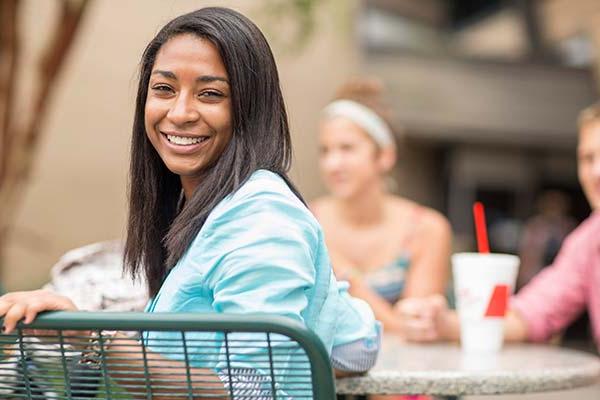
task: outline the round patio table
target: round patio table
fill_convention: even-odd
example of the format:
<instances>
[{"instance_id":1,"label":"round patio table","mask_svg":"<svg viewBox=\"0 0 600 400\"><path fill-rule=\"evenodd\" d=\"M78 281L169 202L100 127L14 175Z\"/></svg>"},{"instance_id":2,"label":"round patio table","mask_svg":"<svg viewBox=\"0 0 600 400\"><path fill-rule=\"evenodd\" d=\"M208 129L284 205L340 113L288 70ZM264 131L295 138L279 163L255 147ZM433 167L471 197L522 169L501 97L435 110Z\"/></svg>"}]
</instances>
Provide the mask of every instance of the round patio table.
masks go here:
<instances>
[{"instance_id":1,"label":"round patio table","mask_svg":"<svg viewBox=\"0 0 600 400\"><path fill-rule=\"evenodd\" d=\"M458 344L452 343L426 344L420 345L404 343L398 338L388 336L384 340L379 358L374 368L364 376L342 378L335 381L338 394L424 394L440 396L479 395L528 393L572 389L600 382L600 358L590 354L549 345L519 344L506 345L498 355L469 355L462 352Z\"/></svg>"}]
</instances>

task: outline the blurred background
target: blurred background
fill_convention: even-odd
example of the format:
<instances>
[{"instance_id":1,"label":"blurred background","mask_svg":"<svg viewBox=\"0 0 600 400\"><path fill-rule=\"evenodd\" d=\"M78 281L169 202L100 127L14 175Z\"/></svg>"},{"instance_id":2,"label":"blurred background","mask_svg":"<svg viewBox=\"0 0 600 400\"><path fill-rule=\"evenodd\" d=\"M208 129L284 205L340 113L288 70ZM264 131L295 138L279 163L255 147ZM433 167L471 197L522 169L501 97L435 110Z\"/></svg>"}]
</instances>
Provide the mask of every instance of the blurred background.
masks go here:
<instances>
[{"instance_id":1,"label":"blurred background","mask_svg":"<svg viewBox=\"0 0 600 400\"><path fill-rule=\"evenodd\" d=\"M121 237L124 231L129 140L138 64L145 45L163 24L178 14L208 5L232 6L252 18L266 34L276 55L290 117L296 154L292 175L308 200L325 192L317 171L317 124L321 108L326 105L339 85L354 76L373 76L382 79L401 145L400 161L394 175L399 193L440 210L449 217L455 232L455 250L473 248L470 204L477 198L487 204L492 250L517 253L530 217L547 212L546 194L561 197L558 213L577 223L590 212L577 183L575 153L577 112L597 98L600 69L600 1L594 0L260 0L249 1L101 0L2 0L2 99L2 166L19 163L22 168L5 168L1 174L0 281L9 290L36 288L48 280L48 269L65 250L92 242ZM26 135L19 145L14 139Z\"/></svg>"},{"instance_id":2,"label":"blurred background","mask_svg":"<svg viewBox=\"0 0 600 400\"><path fill-rule=\"evenodd\" d=\"M455 235L454 250L474 249L470 204L477 199L486 203L492 251L519 253L534 272L552 260L564 235L590 212L576 179L577 112L597 99L600 73L600 0L169 0L0 0L0 283L8 290L33 289L48 281L48 270L63 252L88 243L122 237L124 232L129 142L139 61L144 47L162 25L179 14L209 5L231 6L253 19L266 35L275 53L290 117L295 151L292 176L308 200L325 193L318 173L317 125L321 109L331 100L337 87L353 76L367 76L381 78L401 146L399 163L393 175L399 193L442 211L450 219ZM532 245L531 238L548 231L557 232ZM585 318L574 331L587 335ZM587 395L597 396L598 386Z\"/></svg>"}]
</instances>

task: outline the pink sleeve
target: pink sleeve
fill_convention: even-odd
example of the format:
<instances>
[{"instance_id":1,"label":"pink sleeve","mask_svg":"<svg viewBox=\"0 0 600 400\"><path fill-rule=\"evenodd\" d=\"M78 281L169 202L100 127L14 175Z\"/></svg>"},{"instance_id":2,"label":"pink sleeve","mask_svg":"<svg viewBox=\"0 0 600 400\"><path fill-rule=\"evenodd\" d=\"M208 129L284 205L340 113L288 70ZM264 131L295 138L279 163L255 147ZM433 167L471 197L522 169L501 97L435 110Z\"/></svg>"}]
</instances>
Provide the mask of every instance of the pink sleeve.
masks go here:
<instances>
[{"instance_id":1,"label":"pink sleeve","mask_svg":"<svg viewBox=\"0 0 600 400\"><path fill-rule=\"evenodd\" d=\"M587 269L590 261L586 256L586 243L581 238L571 234L565 241L553 265L546 268L530 281L511 301L511 308L517 312L523 318L527 325L529 339L533 341L543 341L548 339L554 334L559 332L569 324L584 309L586 302Z\"/></svg>"}]
</instances>

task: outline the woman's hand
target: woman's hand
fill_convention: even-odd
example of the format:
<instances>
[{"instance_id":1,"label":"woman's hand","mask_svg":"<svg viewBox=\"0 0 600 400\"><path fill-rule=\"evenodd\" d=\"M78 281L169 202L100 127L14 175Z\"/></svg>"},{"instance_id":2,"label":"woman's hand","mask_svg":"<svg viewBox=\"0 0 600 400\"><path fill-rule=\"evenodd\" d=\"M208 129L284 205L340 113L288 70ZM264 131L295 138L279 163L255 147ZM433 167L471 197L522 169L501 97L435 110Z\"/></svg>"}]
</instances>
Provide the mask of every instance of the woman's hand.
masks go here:
<instances>
[{"instance_id":1,"label":"woman's hand","mask_svg":"<svg viewBox=\"0 0 600 400\"><path fill-rule=\"evenodd\" d=\"M430 342L444 339L444 334L441 328L440 323L443 316L448 310L448 306L444 297L440 295L433 295L428 297L416 298L411 298L400 300L395 304L394 309L399 319L402 335L406 340L418 342Z\"/></svg>"},{"instance_id":2,"label":"woman's hand","mask_svg":"<svg viewBox=\"0 0 600 400\"><path fill-rule=\"evenodd\" d=\"M31 291L14 292L6 294L0 297L0 318L4 318L2 331L6 334L11 333L15 328L18 322L22 320L25 324L29 324L34 320L38 313L46 311L75 311L78 309L70 299L47 290L35 290Z\"/></svg>"}]
</instances>

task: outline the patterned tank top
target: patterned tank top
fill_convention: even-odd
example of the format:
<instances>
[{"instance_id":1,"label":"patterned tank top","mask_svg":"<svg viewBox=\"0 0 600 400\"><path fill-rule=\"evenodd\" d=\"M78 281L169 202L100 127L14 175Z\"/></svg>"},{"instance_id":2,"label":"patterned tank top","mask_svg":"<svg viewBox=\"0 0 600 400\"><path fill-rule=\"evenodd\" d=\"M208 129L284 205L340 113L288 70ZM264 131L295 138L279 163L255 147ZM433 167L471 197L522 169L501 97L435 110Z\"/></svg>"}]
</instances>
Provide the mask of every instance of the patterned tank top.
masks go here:
<instances>
[{"instance_id":1,"label":"patterned tank top","mask_svg":"<svg viewBox=\"0 0 600 400\"><path fill-rule=\"evenodd\" d=\"M424 210L422 206L416 205L411 212L407 220L407 222L411 227L402 239L400 248L405 250L395 260L379 268L363 271L355 268L351 268L351 273L360 275L371 289L380 296L391 304L395 303L401 298L405 288L405 281L407 273L411 263L411 254L407 249L418 227ZM319 219L318 211L314 208L310 211ZM337 276L344 281L344 276Z\"/></svg>"},{"instance_id":2,"label":"patterned tank top","mask_svg":"<svg viewBox=\"0 0 600 400\"><path fill-rule=\"evenodd\" d=\"M380 296L390 303L393 304L399 300L404 290L405 284L405 279L410 263L410 258L407 254L399 257L397 259L381 268L375 270L371 272L363 274L365 281L370 288Z\"/></svg>"},{"instance_id":3,"label":"patterned tank top","mask_svg":"<svg viewBox=\"0 0 600 400\"><path fill-rule=\"evenodd\" d=\"M411 254L407 249L419 225L423 210L422 206L415 206L408 220L411 227L404 237L400 247L404 250L400 256L393 261L379 268L362 273L366 283L372 290L391 304L395 303L401 298L405 288L405 281L407 273L411 263Z\"/></svg>"}]
</instances>

